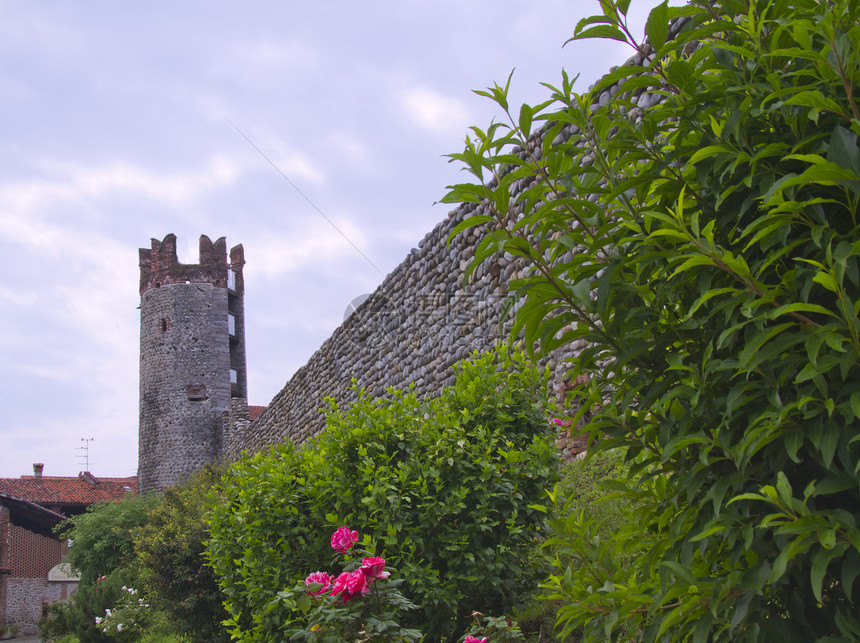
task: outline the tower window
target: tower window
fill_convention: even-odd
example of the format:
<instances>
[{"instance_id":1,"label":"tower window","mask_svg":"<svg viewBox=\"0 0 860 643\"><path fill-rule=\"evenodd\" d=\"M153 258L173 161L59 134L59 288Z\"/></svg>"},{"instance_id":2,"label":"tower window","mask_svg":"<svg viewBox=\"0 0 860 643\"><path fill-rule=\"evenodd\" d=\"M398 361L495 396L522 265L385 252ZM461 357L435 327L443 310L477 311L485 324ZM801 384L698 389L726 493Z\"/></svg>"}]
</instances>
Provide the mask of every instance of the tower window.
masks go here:
<instances>
[{"instance_id":1,"label":"tower window","mask_svg":"<svg viewBox=\"0 0 860 643\"><path fill-rule=\"evenodd\" d=\"M236 273L232 268L228 268L227 279L227 285L228 289L232 290L236 290Z\"/></svg>"},{"instance_id":2,"label":"tower window","mask_svg":"<svg viewBox=\"0 0 860 643\"><path fill-rule=\"evenodd\" d=\"M230 381L232 385L237 385L238 383L238 373L236 369L232 368L230 370Z\"/></svg>"},{"instance_id":3,"label":"tower window","mask_svg":"<svg viewBox=\"0 0 860 643\"><path fill-rule=\"evenodd\" d=\"M160 332L164 333L165 332L166 332L168 326L167 321L164 317L160 321Z\"/></svg>"},{"instance_id":4,"label":"tower window","mask_svg":"<svg viewBox=\"0 0 860 643\"><path fill-rule=\"evenodd\" d=\"M234 315L228 313L228 332L231 337L235 337L236 333L236 319Z\"/></svg>"}]
</instances>

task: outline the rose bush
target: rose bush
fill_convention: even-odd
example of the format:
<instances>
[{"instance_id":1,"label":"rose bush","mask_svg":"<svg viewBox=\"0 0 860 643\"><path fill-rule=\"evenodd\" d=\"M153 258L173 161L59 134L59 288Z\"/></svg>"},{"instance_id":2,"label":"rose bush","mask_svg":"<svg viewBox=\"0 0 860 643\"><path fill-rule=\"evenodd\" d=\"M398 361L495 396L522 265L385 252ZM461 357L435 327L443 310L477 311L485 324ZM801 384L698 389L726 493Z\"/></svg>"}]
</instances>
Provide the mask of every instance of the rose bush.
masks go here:
<instances>
[{"instance_id":1,"label":"rose bush","mask_svg":"<svg viewBox=\"0 0 860 643\"><path fill-rule=\"evenodd\" d=\"M417 608L396 589L402 581L388 580L392 574L385 570L386 560L363 548L352 549L358 541L358 532L341 527L331 537L332 549L344 558L343 571L336 577L325 572L313 572L290 591L277 592L275 602L289 606L295 614L284 628L283 638L298 641L353 642L359 640L412 643L422 638L419 631L401 625L402 613ZM371 549L376 549L371 540L367 540ZM363 557L358 563L358 555L371 554Z\"/></svg>"},{"instance_id":2,"label":"rose bush","mask_svg":"<svg viewBox=\"0 0 860 643\"><path fill-rule=\"evenodd\" d=\"M542 571L535 550L545 532L545 489L550 488L559 473L545 375L520 353L505 347L458 365L457 382L432 399L419 399L414 391L390 390L384 399L372 399L360 390L348 409L329 403L326 431L300 448L288 443L244 459L236 464L215 495L206 553L224 592L230 631L236 639L283 640L286 624L296 618L297 596L272 602L272 591L315 570L331 570L333 546L342 546L354 538L324 542L316 534L345 524L362 525L362 532L390 552L380 573L398 568L403 575L402 594L420 608L405 613L405 624L426 633L428 640L463 639L473 610L499 614L537 586ZM348 572L361 567L357 558Z\"/></svg>"}]
</instances>

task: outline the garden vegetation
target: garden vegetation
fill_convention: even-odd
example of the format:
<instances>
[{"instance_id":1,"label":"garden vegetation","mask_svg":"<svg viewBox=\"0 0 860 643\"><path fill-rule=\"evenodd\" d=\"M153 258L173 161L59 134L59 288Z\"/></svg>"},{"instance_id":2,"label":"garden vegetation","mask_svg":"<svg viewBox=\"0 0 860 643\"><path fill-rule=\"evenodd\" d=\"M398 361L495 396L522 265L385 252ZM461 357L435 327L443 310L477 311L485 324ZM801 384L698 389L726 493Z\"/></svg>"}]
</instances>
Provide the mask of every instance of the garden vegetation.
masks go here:
<instances>
[{"instance_id":1,"label":"garden vegetation","mask_svg":"<svg viewBox=\"0 0 860 643\"><path fill-rule=\"evenodd\" d=\"M696 0L683 7L656 6L646 24L649 45L639 45L625 23L629 0L600 0L600 13L579 22L572 39L607 38L630 43L642 64L621 65L585 94L576 94L567 75L540 106L509 106L507 84L479 92L497 102L505 118L473 133L463 152L451 155L476 181L453 186L444 201L479 204L455 233L479 224L486 231L471 269L502 251L524 259L528 274L508 285L519 302L514 329L540 353L583 339L589 346L570 367L570 378L585 375L575 393L597 449L621 451L630 465L628 481L616 490L639 507L636 522L593 547L586 518L565 525L571 563L549 579L549 593L563 604L557 615L560 635L581 631L586 640L705 641L852 641L860 639L860 430L860 289L858 209L860 198L860 114L857 85L860 65L860 4L854 0ZM643 91L661 98L645 110L636 104ZM539 148L530 142L536 123L546 128ZM615 565L618 552L633 556L632 565Z\"/></svg>"},{"instance_id":2,"label":"garden vegetation","mask_svg":"<svg viewBox=\"0 0 860 643\"><path fill-rule=\"evenodd\" d=\"M299 448L288 443L244 459L226 477L209 517L210 529L207 556L218 575L230 616L231 635L244 641L276 641L306 619L289 595L275 593L290 588L313 572L332 569L334 554L328 536L343 525L361 532L403 581L400 590L418 609L406 611L400 624L418 630L430 640L461 640L475 610L487 614L502 614L535 588L543 566L534 564L536 546L545 536L544 492L558 478L558 461L551 426L546 374L531 364L522 353L502 348L457 365L456 383L431 399L420 398L411 390L390 390L387 397L372 399L359 390L357 400L344 409L330 401L326 431ZM318 640L356 640L324 636Z\"/></svg>"},{"instance_id":3,"label":"garden vegetation","mask_svg":"<svg viewBox=\"0 0 860 643\"><path fill-rule=\"evenodd\" d=\"M600 13L580 21L571 40L609 38L631 44L636 56L580 95L566 74L541 105L509 106L508 83L477 92L497 102L505 119L473 130L464 150L450 156L473 175L472 182L452 186L443 201L476 206L454 234L478 225L483 236L470 270L504 252L520 258L526 269L511 284L514 336L538 356L583 339L587 348L569 366L571 418L588 436L589 460L567 466L560 484L545 373L508 346L458 365L456 384L427 400L406 389L374 400L361 391L347 409L329 402L326 432L300 447L288 443L244 458L225 475L209 474L154 501L146 497L98 507L72 521L72 564L82 572L81 587L70 605L51 608L42 636L73 632L80 641L127 640L356 641L504 641L522 636L504 614L515 610L535 627L547 613L559 640L837 643L860 640L860 265L860 90L860 3L855 0L695 0L684 6L659 5L650 13L642 45L626 25L630 0L599 0ZM140 620L135 630L117 628L116 612Z\"/></svg>"}]
</instances>

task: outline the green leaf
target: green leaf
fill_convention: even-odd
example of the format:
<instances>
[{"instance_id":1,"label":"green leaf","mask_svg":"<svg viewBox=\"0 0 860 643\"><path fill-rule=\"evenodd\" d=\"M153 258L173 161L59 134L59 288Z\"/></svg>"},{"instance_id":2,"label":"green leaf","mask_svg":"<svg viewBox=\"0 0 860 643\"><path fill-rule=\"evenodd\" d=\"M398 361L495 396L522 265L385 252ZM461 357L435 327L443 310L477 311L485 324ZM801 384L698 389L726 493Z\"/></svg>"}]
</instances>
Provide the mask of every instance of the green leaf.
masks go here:
<instances>
[{"instance_id":1,"label":"green leaf","mask_svg":"<svg viewBox=\"0 0 860 643\"><path fill-rule=\"evenodd\" d=\"M674 561L668 560L664 560L660 562L660 566L669 569L674 574L677 579L685 582L690 585L696 585L698 581L689 569Z\"/></svg>"},{"instance_id":2,"label":"green leaf","mask_svg":"<svg viewBox=\"0 0 860 643\"><path fill-rule=\"evenodd\" d=\"M812 91L808 90L799 92L783 101L787 105L796 105L810 107L819 110L823 110L838 114L843 114L843 109L836 101L818 91Z\"/></svg>"},{"instance_id":3,"label":"green leaf","mask_svg":"<svg viewBox=\"0 0 860 643\"><path fill-rule=\"evenodd\" d=\"M665 0L652 9L646 21L645 29L645 33L651 46L656 50L661 49L666 42L669 24L668 17L668 0Z\"/></svg>"},{"instance_id":4,"label":"green leaf","mask_svg":"<svg viewBox=\"0 0 860 643\"><path fill-rule=\"evenodd\" d=\"M719 154L736 154L736 151L727 145L723 144L715 144L706 146L696 151L690 158L688 162L694 165L705 159L709 159Z\"/></svg>"},{"instance_id":5,"label":"green leaf","mask_svg":"<svg viewBox=\"0 0 860 643\"><path fill-rule=\"evenodd\" d=\"M822 600L822 590L823 580L830 562L837 555L837 550L829 549L820 549L812 556L810 576L811 587L816 600L820 603Z\"/></svg>"},{"instance_id":6,"label":"green leaf","mask_svg":"<svg viewBox=\"0 0 860 643\"><path fill-rule=\"evenodd\" d=\"M519 127L524 137L528 137L530 134L532 121L533 119L534 113L531 107L526 104L522 104L520 109L519 122Z\"/></svg>"},{"instance_id":7,"label":"green leaf","mask_svg":"<svg viewBox=\"0 0 860 643\"><path fill-rule=\"evenodd\" d=\"M843 168L852 172L855 178L860 176L860 146L858 146L858 137L855 133L840 125L835 128L831 135L829 149L827 155L828 160Z\"/></svg>"},{"instance_id":8,"label":"green leaf","mask_svg":"<svg viewBox=\"0 0 860 643\"><path fill-rule=\"evenodd\" d=\"M681 265L676 268L670 276L670 280L679 274L688 270L693 267L704 265L713 266L716 264L710 256L698 254L700 255L694 255L684 261Z\"/></svg>"},{"instance_id":9,"label":"green leaf","mask_svg":"<svg viewBox=\"0 0 860 643\"><path fill-rule=\"evenodd\" d=\"M603 38L610 39L622 42L626 44L628 42L625 34L619 28L604 24L587 28L576 34L565 42L565 44L572 41L596 38Z\"/></svg>"},{"instance_id":10,"label":"green leaf","mask_svg":"<svg viewBox=\"0 0 860 643\"><path fill-rule=\"evenodd\" d=\"M850 405L851 409L854 414L855 418L860 418L860 392L856 392L851 394L850 399Z\"/></svg>"}]
</instances>

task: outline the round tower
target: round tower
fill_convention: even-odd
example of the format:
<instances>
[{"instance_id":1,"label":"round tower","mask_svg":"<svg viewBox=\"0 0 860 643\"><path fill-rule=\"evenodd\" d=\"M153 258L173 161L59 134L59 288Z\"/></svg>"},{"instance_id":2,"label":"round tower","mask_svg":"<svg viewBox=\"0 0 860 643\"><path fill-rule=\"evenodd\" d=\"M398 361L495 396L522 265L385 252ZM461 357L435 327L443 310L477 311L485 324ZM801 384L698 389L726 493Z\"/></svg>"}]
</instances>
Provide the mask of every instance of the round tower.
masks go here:
<instances>
[{"instance_id":1,"label":"round tower","mask_svg":"<svg viewBox=\"0 0 860 643\"><path fill-rule=\"evenodd\" d=\"M180 264L177 259L175 234L168 234L162 242L152 238L151 249L139 249L141 307L139 458L138 481L140 492L160 490L173 485L221 455L216 420L230 408L232 397L247 398L244 333L243 280L244 253L241 245L232 248L228 259L225 238L213 242L205 235L200 236L199 264Z\"/></svg>"}]
</instances>

